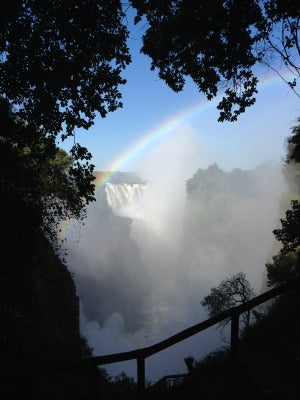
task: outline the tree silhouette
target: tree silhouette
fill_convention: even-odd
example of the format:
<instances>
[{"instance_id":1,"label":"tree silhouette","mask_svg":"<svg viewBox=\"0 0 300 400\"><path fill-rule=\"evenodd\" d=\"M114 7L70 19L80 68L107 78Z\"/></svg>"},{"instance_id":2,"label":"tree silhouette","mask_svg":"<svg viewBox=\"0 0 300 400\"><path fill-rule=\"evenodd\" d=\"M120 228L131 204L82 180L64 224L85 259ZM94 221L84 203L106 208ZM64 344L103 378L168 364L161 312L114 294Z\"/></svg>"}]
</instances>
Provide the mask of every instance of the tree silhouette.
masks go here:
<instances>
[{"instance_id":1,"label":"tree silhouette","mask_svg":"<svg viewBox=\"0 0 300 400\"><path fill-rule=\"evenodd\" d=\"M300 267L300 204L299 200L300 180L299 170L300 166L300 150L299 146L300 142L300 119L298 118L298 124L292 128L292 134L287 140L287 151L286 162L283 170L291 193L294 199L291 202L291 209L287 210L284 218L280 219L282 227L274 230L273 232L277 240L283 244L279 254L275 255L272 263L267 263L266 265L268 276L268 285L275 285L281 284L299 275Z\"/></svg>"},{"instance_id":2,"label":"tree silhouette","mask_svg":"<svg viewBox=\"0 0 300 400\"><path fill-rule=\"evenodd\" d=\"M53 144L55 139L59 134L63 139L74 134L75 127L87 129L92 125L97 111L102 117L122 106L119 86L126 82L121 76L121 72L130 61L130 57L126 43L128 32L123 20L124 14L119 0L107 1L85 0L81 1L0 0L0 96L5 99L13 111L16 118L26 125L30 125L39 137L30 136L31 147L36 147L36 140L39 144L44 140L44 157L54 160L57 150ZM93 184L93 166L90 162L91 154L77 143L74 135L74 145L70 153L75 160L69 172L78 187L78 196L82 196L88 201L92 200ZM15 131L15 142L23 139L17 137L18 131ZM54 140L49 146L49 138Z\"/></svg>"},{"instance_id":3,"label":"tree silhouette","mask_svg":"<svg viewBox=\"0 0 300 400\"><path fill-rule=\"evenodd\" d=\"M126 82L121 76L121 72L130 60L126 43L128 32L126 26L121 22L124 17L120 0L104 0L100 1L90 0L61 1L55 0L48 1L32 0L1 0L0 7L0 94L5 97L16 110L17 117L44 130L46 134L56 136L65 127L64 135L73 135L74 129L81 127L87 129L92 125L97 110L103 118L109 112L121 106L118 86Z\"/></svg>"},{"instance_id":4,"label":"tree silhouette","mask_svg":"<svg viewBox=\"0 0 300 400\"><path fill-rule=\"evenodd\" d=\"M2 216L2 229L7 233L10 229L12 216L22 209L26 215L32 214L31 224L22 227L25 231L32 227L33 231L41 229L47 234L49 238L55 241L58 227L61 221L67 218L83 219L85 207L93 198L93 189L92 178L87 178L82 174L91 172L90 166L83 165L79 171L76 167L77 161L56 146L52 138L45 137L42 131L37 131L33 125L25 125L18 121L11 112L7 103L4 99L0 100L0 116L1 120L0 131L0 181L1 203L2 209L7 211ZM22 221L21 215L18 220Z\"/></svg>"},{"instance_id":5,"label":"tree silhouette","mask_svg":"<svg viewBox=\"0 0 300 400\"><path fill-rule=\"evenodd\" d=\"M72 359L80 356L78 318L79 312L74 282L66 267L57 257L45 236L52 240L52 244L56 244L57 230L58 224L67 217L81 218L83 209L91 193L85 191L84 197L70 172L75 160L63 151L57 148L52 138L47 138L31 125L22 123L17 120L4 99L0 99L0 202L1 208L0 221L1 231L0 252L1 256L0 271L0 351L8 376L14 376L16 368L20 368L37 360L42 361L44 356L54 360L67 353ZM64 337L69 331L73 331L71 337ZM54 155L50 159L49 152ZM38 345L43 348L38 351Z\"/></svg>"},{"instance_id":6,"label":"tree silhouette","mask_svg":"<svg viewBox=\"0 0 300 400\"><path fill-rule=\"evenodd\" d=\"M126 82L121 76L122 71L130 61L130 55L126 43L129 34L124 17L123 5L120 0L49 1L29 0L1 0L0 5L0 96L4 97L13 108L16 117L42 131L46 137L55 137L60 134L63 138L74 135L75 128L87 129L92 125L97 111L102 117L122 106L119 86ZM135 23L144 18L147 22L142 51L152 58L152 69L158 68L160 77L175 91L180 91L184 86L186 77L190 77L209 100L225 89L225 94L218 107L221 111L220 120L236 120L239 114L254 103L258 81L254 68L259 64L267 64L271 68L276 68L276 57L292 70L296 77L288 83L294 91L299 73L299 42L298 38L300 7L295 1L246 0L234 2L225 0L178 1L164 0L160 1L148 0L141 2L133 0L129 3L137 12ZM89 165L90 154L77 143L72 150L72 155L78 162L72 172L78 185L82 184L89 192L91 188L88 183L92 178L92 167L82 171L83 165Z\"/></svg>"},{"instance_id":7,"label":"tree silhouette","mask_svg":"<svg viewBox=\"0 0 300 400\"><path fill-rule=\"evenodd\" d=\"M300 249L298 246L294 251L282 252L277 255L273 256L273 262L266 264L267 271L268 281L269 286L275 286L280 285L289 281L299 276L300 272Z\"/></svg>"},{"instance_id":8,"label":"tree silhouette","mask_svg":"<svg viewBox=\"0 0 300 400\"><path fill-rule=\"evenodd\" d=\"M147 21L143 42L142 52L152 59L151 70L158 69L159 76L176 92L182 90L187 77L191 78L209 101L221 91L225 90L225 94L218 106L220 110L220 121L228 120L233 121L248 107L254 104L257 91L258 79L254 67L263 64L280 73L276 61L282 62L294 74L294 78L286 83L294 90L300 74L300 49L298 33L300 20L300 5L293 0L243 0L239 1L217 0L164 0L160 1L152 0L143 1L131 0L132 5L137 11L136 24L141 20Z\"/></svg>"},{"instance_id":9,"label":"tree silhouette","mask_svg":"<svg viewBox=\"0 0 300 400\"><path fill-rule=\"evenodd\" d=\"M283 246L282 252L287 252L295 249L300 246L300 203L298 200L294 200L291 202L292 208L286 212L286 219L281 219L282 227L281 229L277 229L273 231L274 234L278 240L282 242Z\"/></svg>"},{"instance_id":10,"label":"tree silhouette","mask_svg":"<svg viewBox=\"0 0 300 400\"><path fill-rule=\"evenodd\" d=\"M224 311L244 303L250 300L254 295L254 291L251 287L249 282L246 277L245 273L239 273L229 278L225 278L217 287L210 289L210 294L204 297L203 301L201 303L202 306L207 309L210 317L211 317ZM249 327L250 323L250 315L251 311L249 310L243 314L243 321L246 327ZM219 325L223 328L228 324L229 320L225 320Z\"/></svg>"}]
</instances>

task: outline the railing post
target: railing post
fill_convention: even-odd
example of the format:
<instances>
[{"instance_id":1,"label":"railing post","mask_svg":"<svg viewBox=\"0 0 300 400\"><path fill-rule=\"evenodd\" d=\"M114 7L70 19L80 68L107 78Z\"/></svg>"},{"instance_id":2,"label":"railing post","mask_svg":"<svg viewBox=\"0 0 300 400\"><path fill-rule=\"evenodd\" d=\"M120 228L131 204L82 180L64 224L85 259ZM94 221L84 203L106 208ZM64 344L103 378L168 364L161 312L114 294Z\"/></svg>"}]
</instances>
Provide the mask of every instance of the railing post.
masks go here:
<instances>
[{"instance_id":1,"label":"railing post","mask_svg":"<svg viewBox=\"0 0 300 400\"><path fill-rule=\"evenodd\" d=\"M145 386L145 357L140 356L140 357L137 358L137 389L139 398L141 398L144 392Z\"/></svg>"},{"instance_id":2,"label":"railing post","mask_svg":"<svg viewBox=\"0 0 300 400\"><path fill-rule=\"evenodd\" d=\"M234 313L231 317L231 349L230 347L231 355L231 360L233 365L236 365L238 362L239 353L238 355L239 349L239 315L238 313Z\"/></svg>"}]
</instances>

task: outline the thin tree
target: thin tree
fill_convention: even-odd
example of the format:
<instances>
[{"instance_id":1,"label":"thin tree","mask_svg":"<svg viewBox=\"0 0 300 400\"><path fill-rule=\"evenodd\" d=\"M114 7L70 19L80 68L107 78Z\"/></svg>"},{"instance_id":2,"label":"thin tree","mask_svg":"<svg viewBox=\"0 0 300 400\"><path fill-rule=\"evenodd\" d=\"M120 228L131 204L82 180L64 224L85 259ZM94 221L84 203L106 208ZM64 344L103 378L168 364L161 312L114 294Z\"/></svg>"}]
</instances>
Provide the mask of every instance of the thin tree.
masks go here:
<instances>
[{"instance_id":1,"label":"thin tree","mask_svg":"<svg viewBox=\"0 0 300 400\"><path fill-rule=\"evenodd\" d=\"M241 272L229 278L225 278L218 286L210 289L210 293L206 296L204 298L201 304L208 312L209 316L211 317L226 310L247 302L254 297L254 291L244 273ZM249 310L242 314L242 320L246 328L250 326L251 316L251 311ZM223 329L229 323L229 319L223 321L218 325Z\"/></svg>"}]
</instances>

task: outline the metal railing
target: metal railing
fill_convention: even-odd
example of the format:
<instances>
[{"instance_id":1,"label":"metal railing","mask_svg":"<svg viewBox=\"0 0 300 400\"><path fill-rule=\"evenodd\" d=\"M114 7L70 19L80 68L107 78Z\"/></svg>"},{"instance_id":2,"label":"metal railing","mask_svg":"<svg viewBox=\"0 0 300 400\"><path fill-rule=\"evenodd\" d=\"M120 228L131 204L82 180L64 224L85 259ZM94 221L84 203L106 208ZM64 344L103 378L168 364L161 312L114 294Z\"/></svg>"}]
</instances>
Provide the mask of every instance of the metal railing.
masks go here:
<instances>
[{"instance_id":1,"label":"metal railing","mask_svg":"<svg viewBox=\"0 0 300 400\"><path fill-rule=\"evenodd\" d=\"M174 375L167 375L162 378L151 386L156 387L162 386L168 388L176 386L182 383L183 383L184 379L186 378L187 374L178 374Z\"/></svg>"},{"instance_id":2,"label":"metal railing","mask_svg":"<svg viewBox=\"0 0 300 400\"><path fill-rule=\"evenodd\" d=\"M230 349L231 359L233 363L237 363L238 359L239 331L239 316L243 313L283 293L288 290L296 288L300 286L300 276L294 280L272 289L256 297L245 303L227 310L208 319L190 327L158 343L151 346L138 349L132 351L113 354L93 357L85 360L86 363L91 363L96 366L136 359L137 361L137 389L139 393L143 393L145 388L145 359L192 336L204 330L229 318L231 319L231 330Z\"/></svg>"},{"instance_id":3,"label":"metal railing","mask_svg":"<svg viewBox=\"0 0 300 400\"><path fill-rule=\"evenodd\" d=\"M142 395L145 388L145 359L194 335L206 329L227 319L231 319L230 355L233 364L238 363L239 351L239 316L243 313L289 290L300 287L300 277L282 285L274 288L256 297L245 303L227 310L188 328L160 342L150 346L127 352L91 357L80 361L61 364L53 364L41 369L45 372L56 372L77 369L85 369L92 368L102 365L131 360L137 360L137 389L139 394Z\"/></svg>"}]
</instances>

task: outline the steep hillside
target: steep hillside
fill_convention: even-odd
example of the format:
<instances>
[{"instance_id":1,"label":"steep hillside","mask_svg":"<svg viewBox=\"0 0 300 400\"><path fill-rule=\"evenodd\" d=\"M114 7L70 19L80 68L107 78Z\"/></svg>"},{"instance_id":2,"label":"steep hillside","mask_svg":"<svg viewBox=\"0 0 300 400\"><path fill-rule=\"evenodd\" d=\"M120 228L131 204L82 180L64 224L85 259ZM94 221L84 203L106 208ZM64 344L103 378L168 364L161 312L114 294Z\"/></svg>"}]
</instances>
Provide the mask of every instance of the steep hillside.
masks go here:
<instances>
[{"instance_id":1,"label":"steep hillside","mask_svg":"<svg viewBox=\"0 0 300 400\"><path fill-rule=\"evenodd\" d=\"M2 381L0 398L23 398L29 396L33 398L55 399L64 398L79 398L80 394L90 393L89 373L82 371L75 371L55 372L49 367L82 360L82 341L79 330L79 303L73 279L66 267L55 254L46 239L39 237L34 244L34 252L29 260L22 259L31 278L23 283L23 292L18 294L27 297L22 300L15 292L2 308L2 318L1 353L7 367Z\"/></svg>"}]
</instances>

